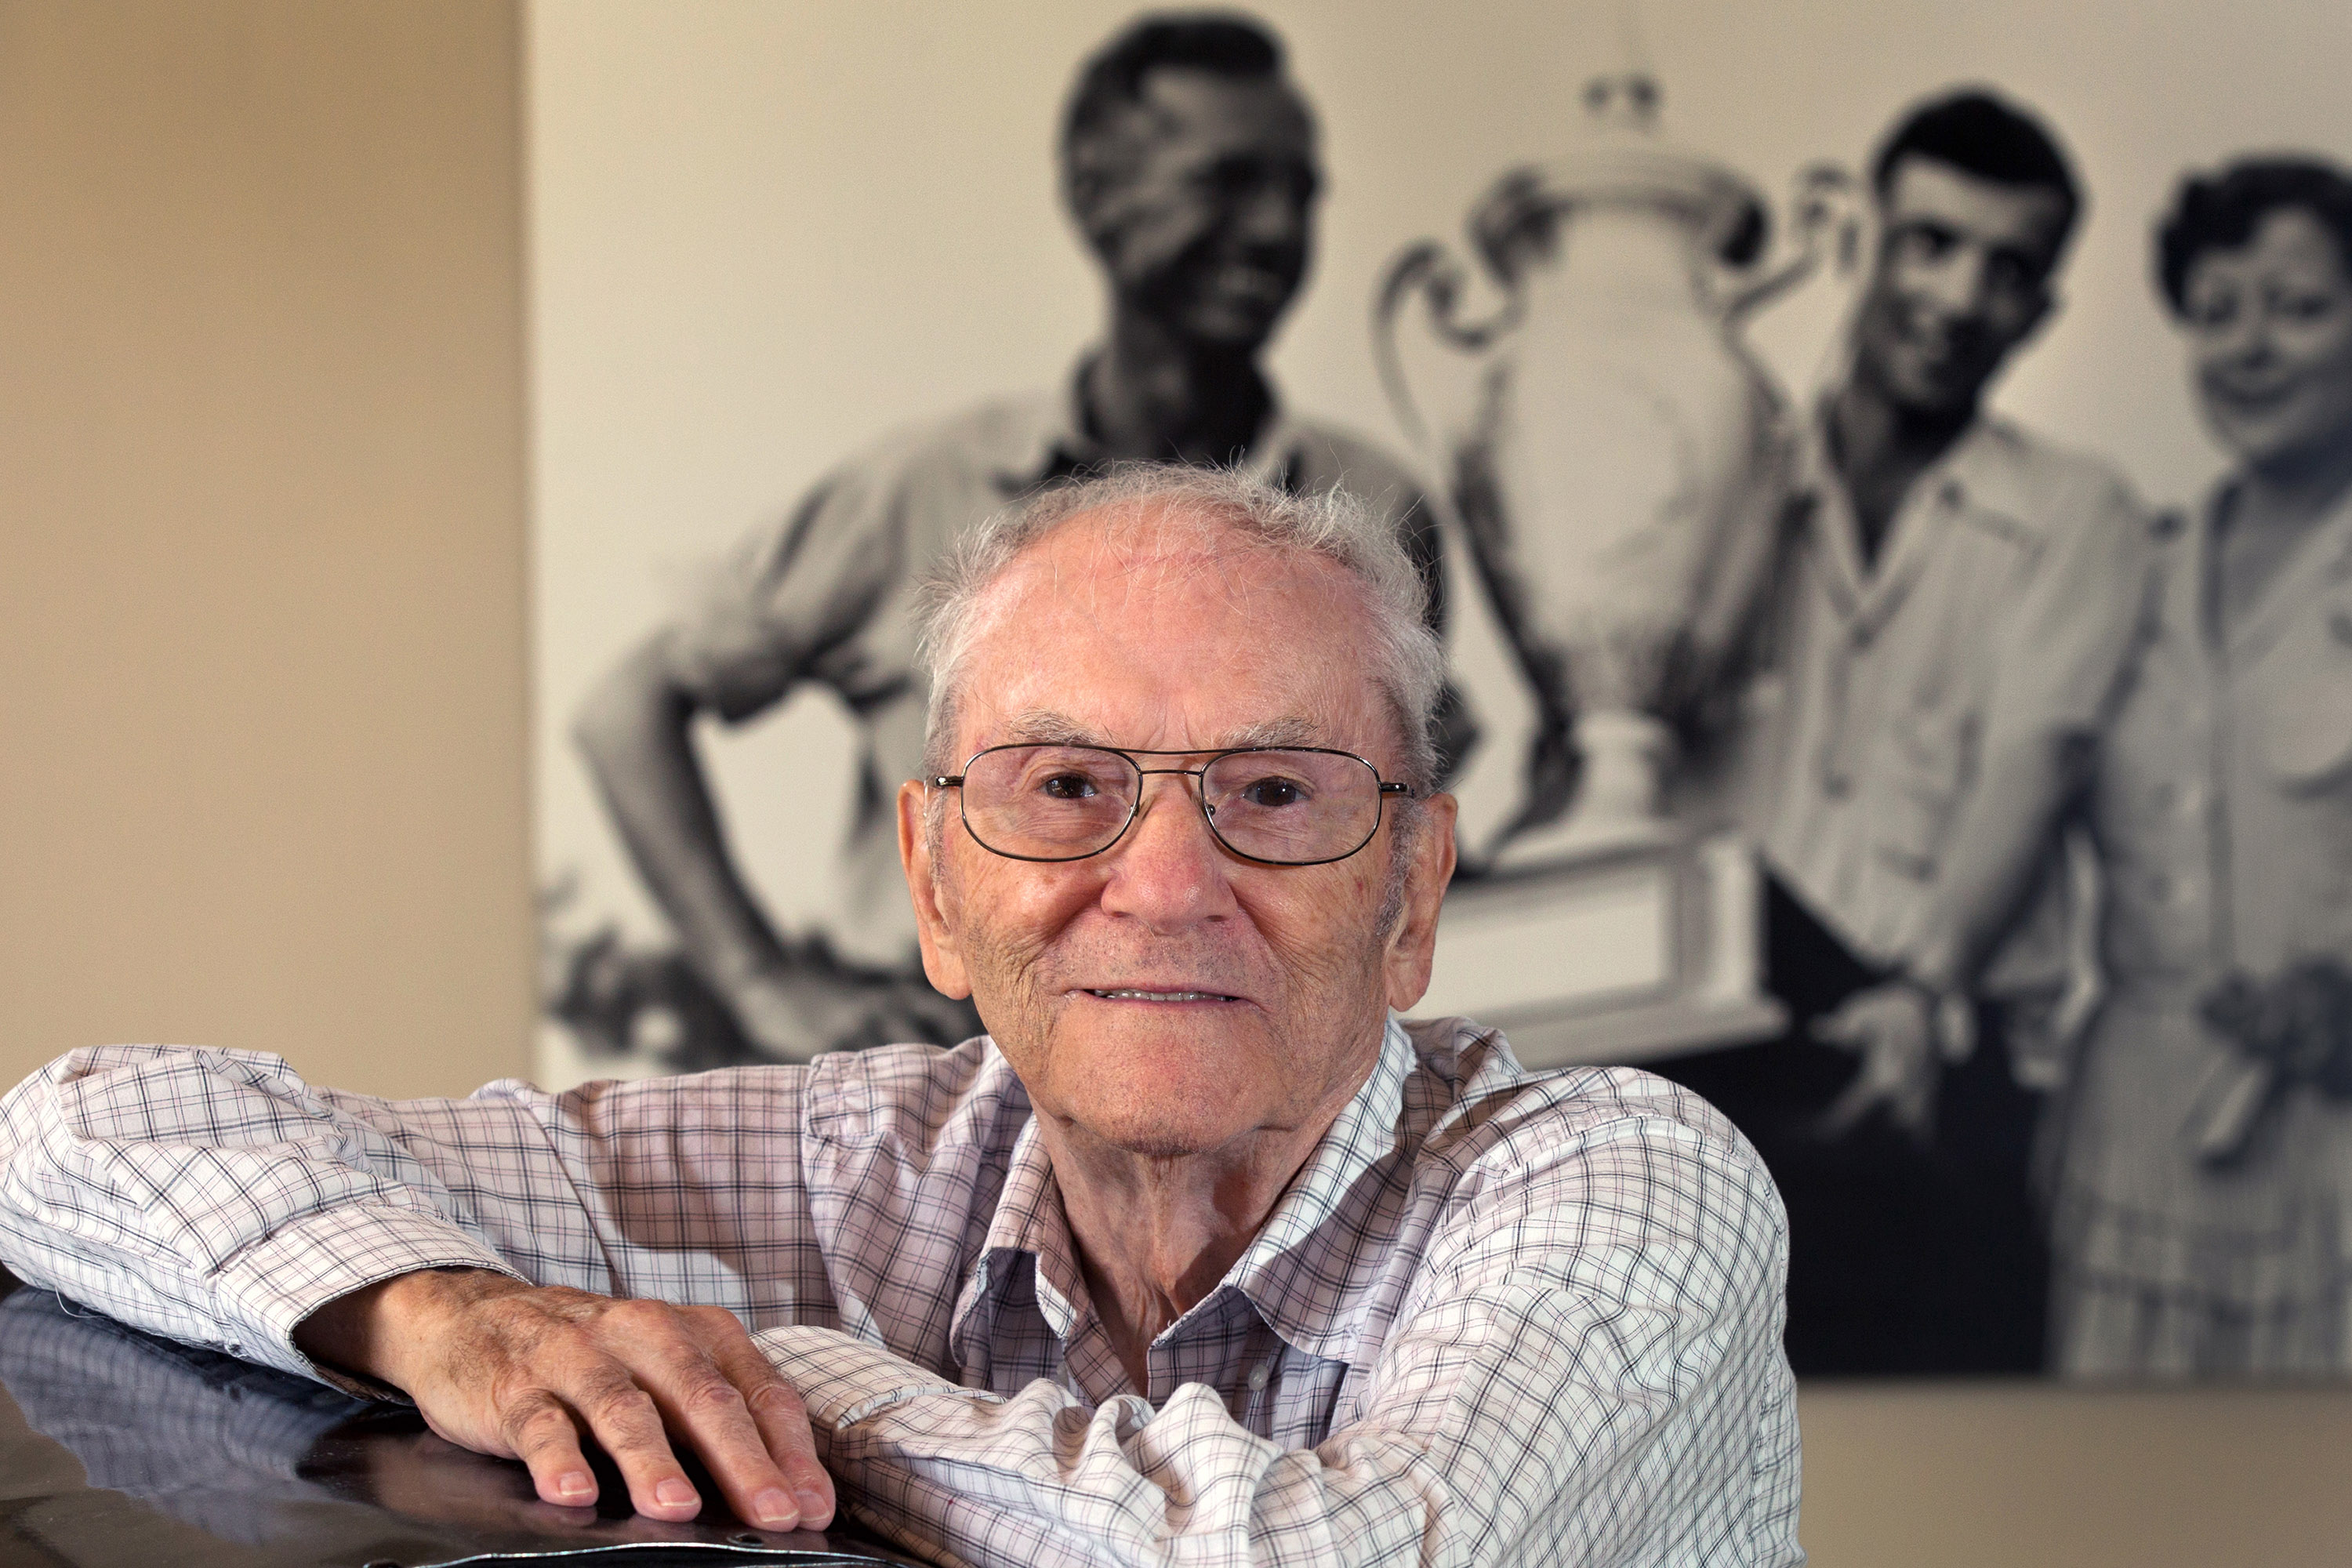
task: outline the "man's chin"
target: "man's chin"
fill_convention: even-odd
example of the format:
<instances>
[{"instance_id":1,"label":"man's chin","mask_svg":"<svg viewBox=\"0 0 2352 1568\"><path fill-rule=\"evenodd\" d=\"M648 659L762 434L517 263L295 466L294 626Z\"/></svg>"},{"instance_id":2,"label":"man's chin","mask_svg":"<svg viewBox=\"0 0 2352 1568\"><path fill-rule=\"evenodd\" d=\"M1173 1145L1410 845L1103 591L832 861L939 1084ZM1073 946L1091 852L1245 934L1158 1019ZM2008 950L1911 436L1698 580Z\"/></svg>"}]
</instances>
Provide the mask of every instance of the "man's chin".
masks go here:
<instances>
[{"instance_id":1,"label":"man's chin","mask_svg":"<svg viewBox=\"0 0 2352 1568\"><path fill-rule=\"evenodd\" d=\"M1986 383L1990 379L1990 369L1939 361L1906 366L1885 377L1898 406L1907 415L1932 422L1964 416L1978 407Z\"/></svg>"},{"instance_id":2,"label":"man's chin","mask_svg":"<svg viewBox=\"0 0 2352 1568\"><path fill-rule=\"evenodd\" d=\"M1253 1130L1260 1119L1253 1111L1265 1094L1262 1075L1228 1054L1212 1052L1159 1051L1120 1056L1080 1066L1054 1096L1063 1111L1096 1141L1144 1158L1183 1158L1213 1150Z\"/></svg>"},{"instance_id":3,"label":"man's chin","mask_svg":"<svg viewBox=\"0 0 2352 1568\"><path fill-rule=\"evenodd\" d=\"M1225 305L1200 304L1185 313L1181 325L1184 335L1194 344L1236 357L1254 357L1265 348L1279 321L1282 311Z\"/></svg>"}]
</instances>

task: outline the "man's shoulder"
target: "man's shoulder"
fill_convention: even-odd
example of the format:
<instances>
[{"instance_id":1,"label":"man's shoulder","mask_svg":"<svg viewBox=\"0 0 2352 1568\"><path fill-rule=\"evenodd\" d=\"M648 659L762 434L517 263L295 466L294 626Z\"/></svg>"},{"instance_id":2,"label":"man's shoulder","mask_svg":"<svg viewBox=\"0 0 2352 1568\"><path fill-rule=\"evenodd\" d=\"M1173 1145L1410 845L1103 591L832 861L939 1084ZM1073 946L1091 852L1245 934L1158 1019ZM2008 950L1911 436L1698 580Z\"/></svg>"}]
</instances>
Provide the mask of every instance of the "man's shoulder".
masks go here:
<instances>
[{"instance_id":1,"label":"man's shoulder","mask_svg":"<svg viewBox=\"0 0 2352 1568\"><path fill-rule=\"evenodd\" d=\"M1341 489L1395 515L1422 501L1432 489L1428 479L1410 459L1373 439L1349 428L1308 416L1286 416L1292 466L1291 481L1299 489Z\"/></svg>"},{"instance_id":2,"label":"man's shoulder","mask_svg":"<svg viewBox=\"0 0 2352 1568\"><path fill-rule=\"evenodd\" d=\"M1026 1092L992 1041L983 1034L952 1047L903 1045L821 1054L809 1065L805 1094L808 1131L819 1140L848 1146L887 1148L912 1159L927 1160L950 1144L1008 1149L1030 1113Z\"/></svg>"},{"instance_id":3,"label":"man's shoulder","mask_svg":"<svg viewBox=\"0 0 2352 1568\"><path fill-rule=\"evenodd\" d=\"M2111 459L2060 441L2000 416L1987 415L1969 446L1959 473L1972 503L2006 516L2039 541L2092 517L2137 518L2143 510L2128 479Z\"/></svg>"},{"instance_id":4,"label":"man's shoulder","mask_svg":"<svg viewBox=\"0 0 2352 1568\"><path fill-rule=\"evenodd\" d=\"M1460 1173L1555 1164L1621 1132L1726 1162L1770 1185L1759 1157L1728 1120L1701 1097L1663 1078L1628 1067L1581 1067L1532 1070L1519 1064L1502 1032L1460 1018L1408 1021L1405 1026L1417 1058L1407 1087L1408 1119L1420 1131L1420 1163L1455 1167Z\"/></svg>"},{"instance_id":5,"label":"man's shoulder","mask_svg":"<svg viewBox=\"0 0 2352 1568\"><path fill-rule=\"evenodd\" d=\"M1024 473L1040 467L1064 420L1060 397L1043 389L998 395L946 414L907 422L889 429L835 465L826 482L837 486L849 482L868 490L891 490L947 477L992 479L1000 472Z\"/></svg>"}]
</instances>

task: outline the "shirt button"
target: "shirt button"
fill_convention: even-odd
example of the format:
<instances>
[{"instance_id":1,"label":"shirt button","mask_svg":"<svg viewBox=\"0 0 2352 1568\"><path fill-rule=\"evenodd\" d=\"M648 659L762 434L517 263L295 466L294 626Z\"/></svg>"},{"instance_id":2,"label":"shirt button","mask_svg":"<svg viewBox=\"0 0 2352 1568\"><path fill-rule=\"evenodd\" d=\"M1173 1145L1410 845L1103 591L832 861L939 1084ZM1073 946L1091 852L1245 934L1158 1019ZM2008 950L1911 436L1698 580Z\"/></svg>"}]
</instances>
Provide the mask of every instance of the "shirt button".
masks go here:
<instances>
[{"instance_id":1,"label":"shirt button","mask_svg":"<svg viewBox=\"0 0 2352 1568\"><path fill-rule=\"evenodd\" d=\"M1252 1368L1246 1377L1246 1384L1251 1392L1262 1392L1267 1385L1271 1376L1266 1363L1261 1363Z\"/></svg>"},{"instance_id":2,"label":"shirt button","mask_svg":"<svg viewBox=\"0 0 2352 1568\"><path fill-rule=\"evenodd\" d=\"M1823 793L1827 798L1835 801L1844 800L1852 795L1853 787L1851 776L1841 773L1827 774L1822 783Z\"/></svg>"},{"instance_id":3,"label":"shirt button","mask_svg":"<svg viewBox=\"0 0 2352 1568\"><path fill-rule=\"evenodd\" d=\"M1946 509L1958 510L1965 501L1965 492L1959 482L1954 479L1947 479L1941 486L1938 494L1942 504Z\"/></svg>"}]
</instances>

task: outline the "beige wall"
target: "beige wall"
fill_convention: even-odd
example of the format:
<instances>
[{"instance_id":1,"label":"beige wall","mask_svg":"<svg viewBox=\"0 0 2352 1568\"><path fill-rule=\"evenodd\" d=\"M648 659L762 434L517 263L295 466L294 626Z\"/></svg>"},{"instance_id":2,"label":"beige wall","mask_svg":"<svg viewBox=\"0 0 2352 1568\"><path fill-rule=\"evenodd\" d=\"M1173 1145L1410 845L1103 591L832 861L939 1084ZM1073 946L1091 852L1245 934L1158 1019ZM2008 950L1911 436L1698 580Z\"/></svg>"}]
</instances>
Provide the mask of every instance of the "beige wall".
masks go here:
<instances>
[{"instance_id":1,"label":"beige wall","mask_svg":"<svg viewBox=\"0 0 2352 1568\"><path fill-rule=\"evenodd\" d=\"M12 1076L73 1043L154 1037L281 1050L320 1079L399 1093L456 1090L524 1064L530 979L523 801L523 555L516 17L500 3L80 5L0 4L0 1074ZM2000 1389L1817 1391L1807 1395L1807 1537L1820 1564L2299 1563L2342 1561L2352 1540L2352 1400L2336 1392L2084 1394Z\"/></svg>"},{"instance_id":2,"label":"beige wall","mask_svg":"<svg viewBox=\"0 0 2352 1568\"><path fill-rule=\"evenodd\" d=\"M446 1093L525 1067L530 985L525 858L518 26L512 6L478 1L0 5L0 1074L12 1079L72 1045L163 1039L279 1050L319 1078L374 1089Z\"/></svg>"}]
</instances>

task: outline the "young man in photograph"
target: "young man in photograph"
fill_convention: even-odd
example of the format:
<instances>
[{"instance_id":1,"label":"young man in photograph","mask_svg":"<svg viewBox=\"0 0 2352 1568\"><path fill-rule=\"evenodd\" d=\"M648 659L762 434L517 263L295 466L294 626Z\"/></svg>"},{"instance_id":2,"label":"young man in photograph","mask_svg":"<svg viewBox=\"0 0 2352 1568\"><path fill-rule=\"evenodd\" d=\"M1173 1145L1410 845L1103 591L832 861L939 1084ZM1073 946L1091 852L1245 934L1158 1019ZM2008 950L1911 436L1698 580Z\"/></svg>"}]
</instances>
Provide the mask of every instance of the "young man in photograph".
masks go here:
<instances>
[{"instance_id":1,"label":"young man in photograph","mask_svg":"<svg viewBox=\"0 0 2352 1568\"><path fill-rule=\"evenodd\" d=\"M1320 175L1314 121L1271 33L1246 18L1223 14L1148 16L1109 41L1082 68L1065 114L1059 152L1065 203L1102 272L1108 313L1098 342L1058 390L1009 396L891 437L824 477L784 521L749 538L713 593L628 650L590 692L573 731L616 829L699 977L718 994L760 1056L795 1061L834 1046L964 1037L977 1022L927 986L916 964L890 821L890 792L919 758L926 689L912 647L915 587L933 562L971 525L1047 483L1131 460L1221 464L1301 492L1344 485L1390 519L1430 583L1433 618L1440 614L1438 541L1416 480L1378 447L1283 411L1258 363L1308 268ZM835 960L824 933L790 942L777 932L735 864L690 731L700 714L740 724L810 682L832 689L859 729L854 816L842 853L845 898L832 929L859 933L867 952L897 945L893 973L858 974Z\"/></svg>"},{"instance_id":2,"label":"young man in photograph","mask_svg":"<svg viewBox=\"0 0 2352 1568\"><path fill-rule=\"evenodd\" d=\"M1879 244L1846 343L1845 369L1811 411L1779 575L1764 616L1762 670L1745 694L1743 816L1767 867L1768 984L1793 1015L1785 1038L1669 1064L1664 1070L1725 1109L1759 1145L1786 1193L1793 1223L1790 1352L1801 1374L2039 1371L2048 1264L2027 1171L2040 1096L2016 1082L2009 1046L2046 994L1970 1007L1962 976L1915 959L1911 948L1929 889L1952 874L1945 851L1994 730L2034 764L2055 769L2108 699L2137 613L2147 527L2126 483L2105 462L2066 451L1988 410L1987 388L2055 310L2055 274L2082 204L2067 159L2037 119L1986 91L1964 90L1917 107L1890 132L1873 165ZM2011 973L2053 987L2063 972L2063 910L2050 907Z\"/></svg>"}]
</instances>

